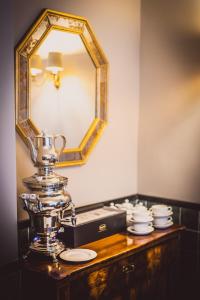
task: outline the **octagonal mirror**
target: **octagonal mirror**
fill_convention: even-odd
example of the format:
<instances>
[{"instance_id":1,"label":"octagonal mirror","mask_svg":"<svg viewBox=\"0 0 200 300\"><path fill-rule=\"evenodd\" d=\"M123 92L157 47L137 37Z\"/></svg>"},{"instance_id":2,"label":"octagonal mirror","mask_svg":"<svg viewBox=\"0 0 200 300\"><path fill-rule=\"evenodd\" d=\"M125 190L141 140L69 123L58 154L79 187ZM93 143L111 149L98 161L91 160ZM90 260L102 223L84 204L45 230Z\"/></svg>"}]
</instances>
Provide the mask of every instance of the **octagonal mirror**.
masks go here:
<instances>
[{"instance_id":1,"label":"octagonal mirror","mask_svg":"<svg viewBox=\"0 0 200 300\"><path fill-rule=\"evenodd\" d=\"M82 164L86 161L90 152L100 136L107 122L107 70L108 64L104 54L97 41L91 28L86 19L62 13L49 10L45 10L22 41L16 48L16 127L20 135L26 143L28 137L33 138L42 131L52 134L64 134L67 140L67 147L61 156L57 166L65 166Z\"/></svg>"}]
</instances>

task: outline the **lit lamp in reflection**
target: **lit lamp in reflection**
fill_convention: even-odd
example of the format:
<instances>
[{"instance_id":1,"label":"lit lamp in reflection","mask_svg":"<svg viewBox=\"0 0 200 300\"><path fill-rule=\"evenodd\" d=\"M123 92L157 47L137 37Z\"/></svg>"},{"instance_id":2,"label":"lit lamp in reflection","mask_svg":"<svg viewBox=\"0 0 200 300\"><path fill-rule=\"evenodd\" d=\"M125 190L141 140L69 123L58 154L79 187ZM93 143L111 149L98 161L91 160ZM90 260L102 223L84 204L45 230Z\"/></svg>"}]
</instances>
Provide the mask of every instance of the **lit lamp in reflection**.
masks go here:
<instances>
[{"instance_id":1,"label":"lit lamp in reflection","mask_svg":"<svg viewBox=\"0 0 200 300\"><path fill-rule=\"evenodd\" d=\"M63 69L63 67L62 54L59 52L49 52L48 57L47 65L46 69L53 75L54 83L55 87L58 88L60 87L60 73Z\"/></svg>"},{"instance_id":2,"label":"lit lamp in reflection","mask_svg":"<svg viewBox=\"0 0 200 300\"><path fill-rule=\"evenodd\" d=\"M34 78L38 75L42 73L42 61L40 56L38 55L33 55L31 59L30 66L30 70L31 74L33 77Z\"/></svg>"}]
</instances>

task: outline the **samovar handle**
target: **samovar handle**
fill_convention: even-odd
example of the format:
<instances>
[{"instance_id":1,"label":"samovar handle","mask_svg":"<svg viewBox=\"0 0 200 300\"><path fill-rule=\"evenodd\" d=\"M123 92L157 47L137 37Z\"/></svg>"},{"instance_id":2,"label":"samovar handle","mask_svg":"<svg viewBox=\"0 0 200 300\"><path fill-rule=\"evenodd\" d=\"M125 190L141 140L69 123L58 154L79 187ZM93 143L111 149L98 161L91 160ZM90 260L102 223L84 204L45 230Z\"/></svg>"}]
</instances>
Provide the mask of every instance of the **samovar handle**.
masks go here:
<instances>
[{"instance_id":1,"label":"samovar handle","mask_svg":"<svg viewBox=\"0 0 200 300\"><path fill-rule=\"evenodd\" d=\"M34 164L36 163L37 159L37 151L35 146L34 143L30 137L27 137L28 146L31 153L31 158Z\"/></svg>"},{"instance_id":2,"label":"samovar handle","mask_svg":"<svg viewBox=\"0 0 200 300\"><path fill-rule=\"evenodd\" d=\"M59 158L59 157L65 148L66 144L66 139L64 135L58 134L54 136L54 144L55 150L58 156L58 160ZM58 150L55 146L55 140L58 138L61 137L63 141L63 144L61 148L59 149Z\"/></svg>"}]
</instances>

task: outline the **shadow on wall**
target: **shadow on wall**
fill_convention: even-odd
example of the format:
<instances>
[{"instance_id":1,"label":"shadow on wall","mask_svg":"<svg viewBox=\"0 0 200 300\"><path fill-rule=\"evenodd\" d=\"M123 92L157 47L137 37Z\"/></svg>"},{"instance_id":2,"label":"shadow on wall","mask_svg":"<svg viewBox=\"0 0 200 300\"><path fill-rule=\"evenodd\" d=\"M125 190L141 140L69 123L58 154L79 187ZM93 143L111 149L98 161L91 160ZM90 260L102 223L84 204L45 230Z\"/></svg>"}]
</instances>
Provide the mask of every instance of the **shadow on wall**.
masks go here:
<instances>
[{"instance_id":1,"label":"shadow on wall","mask_svg":"<svg viewBox=\"0 0 200 300\"><path fill-rule=\"evenodd\" d=\"M189 0L166 1L154 0L150 1L144 0L141 6L141 73L140 77L141 81L140 93L139 150L139 192L147 194L192 201L199 202L199 196L200 188L199 184L200 170L200 161L199 157L200 149L200 117L200 23L200 2L196 0L187 1Z\"/></svg>"}]
</instances>

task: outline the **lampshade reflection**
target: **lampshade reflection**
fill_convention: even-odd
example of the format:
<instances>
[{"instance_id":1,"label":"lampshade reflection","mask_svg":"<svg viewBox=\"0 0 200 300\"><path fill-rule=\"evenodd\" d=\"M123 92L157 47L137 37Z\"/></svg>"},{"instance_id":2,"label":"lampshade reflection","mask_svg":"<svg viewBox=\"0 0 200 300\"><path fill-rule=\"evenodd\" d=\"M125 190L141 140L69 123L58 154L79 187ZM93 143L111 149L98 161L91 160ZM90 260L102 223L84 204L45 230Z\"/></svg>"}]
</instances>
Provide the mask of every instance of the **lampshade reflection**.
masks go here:
<instances>
[{"instance_id":1,"label":"lampshade reflection","mask_svg":"<svg viewBox=\"0 0 200 300\"><path fill-rule=\"evenodd\" d=\"M49 52L48 57L47 65L46 69L54 74L57 74L58 72L63 70L63 60L62 53L58 52Z\"/></svg>"},{"instance_id":2,"label":"lampshade reflection","mask_svg":"<svg viewBox=\"0 0 200 300\"><path fill-rule=\"evenodd\" d=\"M31 75L35 77L36 76L42 73L42 69L43 67L41 58L37 53L36 55L33 55L32 59L31 57L30 68Z\"/></svg>"},{"instance_id":3,"label":"lampshade reflection","mask_svg":"<svg viewBox=\"0 0 200 300\"><path fill-rule=\"evenodd\" d=\"M48 70L53 76L54 80L54 84L56 88L59 88L60 86L60 76L59 72L63 71L63 60L62 53L58 52L49 52L48 57L46 70Z\"/></svg>"}]
</instances>

